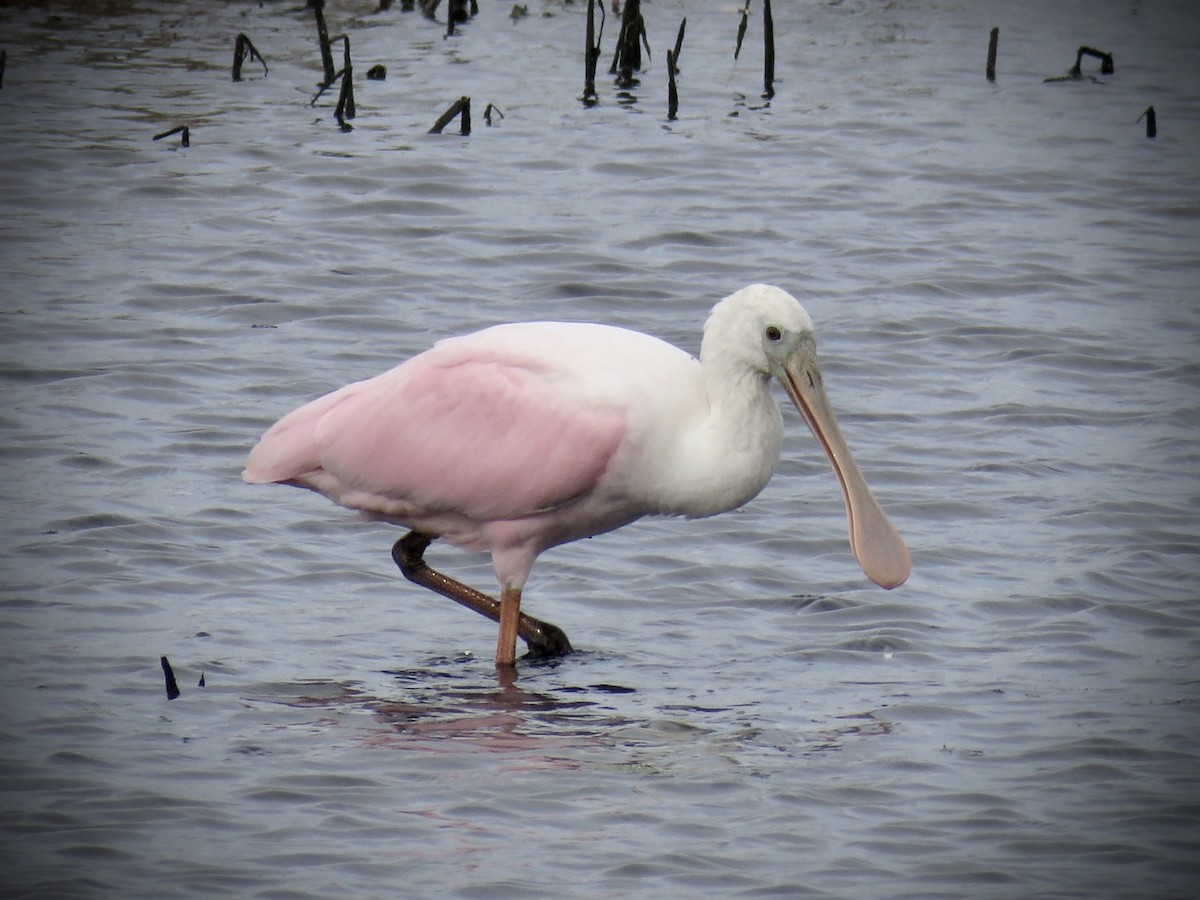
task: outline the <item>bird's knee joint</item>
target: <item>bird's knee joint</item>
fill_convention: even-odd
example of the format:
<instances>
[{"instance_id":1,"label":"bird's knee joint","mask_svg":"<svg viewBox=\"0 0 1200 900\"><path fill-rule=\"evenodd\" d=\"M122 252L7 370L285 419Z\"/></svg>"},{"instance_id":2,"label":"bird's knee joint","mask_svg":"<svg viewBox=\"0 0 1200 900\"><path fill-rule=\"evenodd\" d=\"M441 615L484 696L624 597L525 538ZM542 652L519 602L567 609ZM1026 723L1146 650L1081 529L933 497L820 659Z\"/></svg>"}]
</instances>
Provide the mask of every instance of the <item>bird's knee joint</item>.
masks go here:
<instances>
[{"instance_id":1,"label":"bird's knee joint","mask_svg":"<svg viewBox=\"0 0 1200 900\"><path fill-rule=\"evenodd\" d=\"M414 531L407 534L395 542L392 549L393 560L404 575L411 580L418 573L423 569L428 568L422 556L432 540L430 536Z\"/></svg>"}]
</instances>

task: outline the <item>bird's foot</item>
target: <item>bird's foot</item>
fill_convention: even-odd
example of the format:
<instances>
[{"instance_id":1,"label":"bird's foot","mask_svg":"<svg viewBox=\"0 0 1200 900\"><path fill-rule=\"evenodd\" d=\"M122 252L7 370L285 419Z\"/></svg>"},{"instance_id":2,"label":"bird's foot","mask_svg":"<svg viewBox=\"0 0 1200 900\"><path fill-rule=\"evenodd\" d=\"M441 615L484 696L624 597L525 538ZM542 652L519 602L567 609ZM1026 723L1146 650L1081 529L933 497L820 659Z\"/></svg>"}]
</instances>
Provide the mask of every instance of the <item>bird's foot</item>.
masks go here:
<instances>
[{"instance_id":1,"label":"bird's foot","mask_svg":"<svg viewBox=\"0 0 1200 900\"><path fill-rule=\"evenodd\" d=\"M573 648L567 636L563 630L552 624L522 614L518 633L528 646L527 658L540 659L561 657L573 652Z\"/></svg>"}]
</instances>

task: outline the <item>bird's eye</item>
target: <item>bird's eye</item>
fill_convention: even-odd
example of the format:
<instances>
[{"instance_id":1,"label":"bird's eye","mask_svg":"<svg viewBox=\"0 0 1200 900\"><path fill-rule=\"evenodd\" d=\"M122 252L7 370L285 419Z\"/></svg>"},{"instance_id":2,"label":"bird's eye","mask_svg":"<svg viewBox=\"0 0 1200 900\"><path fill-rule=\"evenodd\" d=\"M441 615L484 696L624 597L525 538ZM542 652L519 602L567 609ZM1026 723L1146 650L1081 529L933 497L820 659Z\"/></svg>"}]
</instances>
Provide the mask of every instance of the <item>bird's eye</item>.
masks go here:
<instances>
[{"instance_id":1,"label":"bird's eye","mask_svg":"<svg viewBox=\"0 0 1200 900\"><path fill-rule=\"evenodd\" d=\"M782 337L782 331L777 327L772 325L765 328L765 336L768 341L774 343L780 341Z\"/></svg>"}]
</instances>

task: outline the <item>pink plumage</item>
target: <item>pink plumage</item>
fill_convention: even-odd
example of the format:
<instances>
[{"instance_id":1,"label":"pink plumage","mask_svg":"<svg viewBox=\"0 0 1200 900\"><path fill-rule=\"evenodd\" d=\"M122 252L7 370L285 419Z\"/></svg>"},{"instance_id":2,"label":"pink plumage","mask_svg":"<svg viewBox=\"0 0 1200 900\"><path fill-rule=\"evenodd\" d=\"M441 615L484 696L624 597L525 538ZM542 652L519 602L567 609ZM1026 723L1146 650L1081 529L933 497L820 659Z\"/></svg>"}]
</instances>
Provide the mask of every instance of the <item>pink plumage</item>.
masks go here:
<instances>
[{"instance_id":1,"label":"pink plumage","mask_svg":"<svg viewBox=\"0 0 1200 900\"><path fill-rule=\"evenodd\" d=\"M740 506L762 490L778 461L782 420L768 388L772 376L779 379L822 444L843 487L854 552L871 578L890 588L908 577L908 552L863 481L833 419L817 368L811 322L796 300L778 289L755 284L717 303L707 323L699 360L653 337L603 325L540 323L505 325L446 341L379 376L344 387L292 411L266 432L247 460L243 479L252 483L289 483L318 491L336 502L413 529L392 553L408 577L501 621L496 662L510 664L517 632L534 646L552 626L519 615L520 593L538 553L557 544L610 530L649 514L707 516ZM502 590L500 603L428 569L421 558L428 541L440 537L469 549L490 551Z\"/></svg>"},{"instance_id":2,"label":"pink plumage","mask_svg":"<svg viewBox=\"0 0 1200 900\"><path fill-rule=\"evenodd\" d=\"M532 367L524 361L495 354L463 358L455 344L445 343L375 378L349 385L296 410L267 432L247 463L247 479L254 482L298 481L349 505L392 518L451 512L479 520L518 518L559 506L591 488L599 479L625 431L622 409L580 406L555 380L555 372Z\"/></svg>"}]
</instances>

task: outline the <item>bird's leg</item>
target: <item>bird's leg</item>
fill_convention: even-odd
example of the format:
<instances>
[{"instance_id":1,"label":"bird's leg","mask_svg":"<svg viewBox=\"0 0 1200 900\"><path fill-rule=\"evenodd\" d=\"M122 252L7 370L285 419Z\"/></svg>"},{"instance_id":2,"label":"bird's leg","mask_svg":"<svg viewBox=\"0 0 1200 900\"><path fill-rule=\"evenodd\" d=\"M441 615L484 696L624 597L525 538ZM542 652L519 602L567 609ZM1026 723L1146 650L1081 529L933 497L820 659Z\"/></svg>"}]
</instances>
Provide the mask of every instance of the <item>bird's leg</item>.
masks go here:
<instances>
[{"instance_id":1,"label":"bird's leg","mask_svg":"<svg viewBox=\"0 0 1200 900\"><path fill-rule=\"evenodd\" d=\"M501 592L499 626L496 655L495 659L497 666L512 666L515 662L515 648L519 625L521 593L521 589L504 586Z\"/></svg>"},{"instance_id":2,"label":"bird's leg","mask_svg":"<svg viewBox=\"0 0 1200 900\"><path fill-rule=\"evenodd\" d=\"M457 602L501 624L501 639L504 632L503 603L430 567L423 559L423 554L434 538L430 535L416 531L412 531L396 541L392 549L393 560L407 579ZM515 634L525 641L533 657L551 657L564 655L573 651L565 633L556 626L519 612L520 591L516 591L517 603L511 605L517 621ZM515 653L515 637L509 640L509 659L507 663L500 662L499 643L497 663L510 664Z\"/></svg>"}]
</instances>

